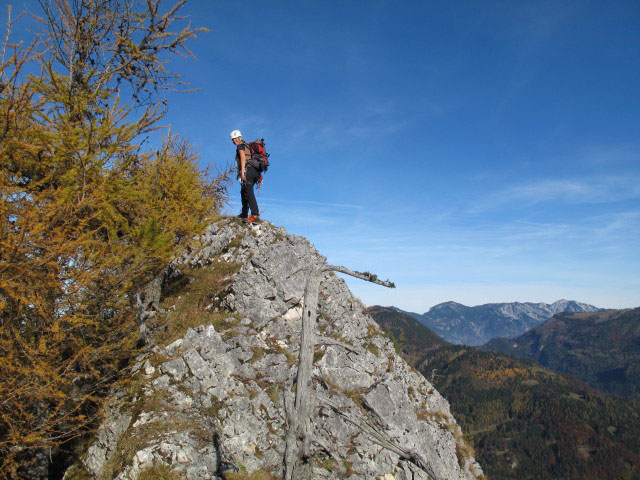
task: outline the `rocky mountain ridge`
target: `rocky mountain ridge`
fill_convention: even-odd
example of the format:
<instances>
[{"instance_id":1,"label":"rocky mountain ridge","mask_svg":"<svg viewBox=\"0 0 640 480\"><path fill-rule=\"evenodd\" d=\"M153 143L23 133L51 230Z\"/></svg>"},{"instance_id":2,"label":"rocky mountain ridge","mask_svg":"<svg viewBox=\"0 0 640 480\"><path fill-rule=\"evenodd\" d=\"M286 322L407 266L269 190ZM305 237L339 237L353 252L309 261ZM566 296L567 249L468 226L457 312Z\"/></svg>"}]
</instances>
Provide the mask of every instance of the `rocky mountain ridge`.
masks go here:
<instances>
[{"instance_id":1,"label":"rocky mountain ridge","mask_svg":"<svg viewBox=\"0 0 640 480\"><path fill-rule=\"evenodd\" d=\"M511 338L517 336L546 321L556 313L565 312L586 312L599 311L600 309L591 305L570 300L559 300L551 304L526 302L498 303L487 304L471 307L454 302L444 302L433 307L427 312L420 314L396 310L410 315L444 339L453 343L474 346L479 346L494 338L505 337Z\"/></svg>"},{"instance_id":2,"label":"rocky mountain ridge","mask_svg":"<svg viewBox=\"0 0 640 480\"><path fill-rule=\"evenodd\" d=\"M109 412L81 463L72 466L65 478L114 478L121 480L156 477L198 479L276 479L282 477L285 437L295 394L301 318L308 272L327 262L305 238L294 236L266 222L249 227L231 218L224 218L209 227L200 239L200 247L175 261L163 282L163 293L148 293L146 301L149 337L157 344L136 360L130 391L115 394ZM338 276L329 273L322 278L316 327L321 340L313 353L313 378L311 385L315 402L310 437L305 440L305 458L301 458L297 478L330 479L336 478L394 480L456 480L482 478L482 471L465 441L445 399L428 382L397 355L392 341L384 335ZM175 325L191 326L182 333Z\"/></svg>"}]
</instances>

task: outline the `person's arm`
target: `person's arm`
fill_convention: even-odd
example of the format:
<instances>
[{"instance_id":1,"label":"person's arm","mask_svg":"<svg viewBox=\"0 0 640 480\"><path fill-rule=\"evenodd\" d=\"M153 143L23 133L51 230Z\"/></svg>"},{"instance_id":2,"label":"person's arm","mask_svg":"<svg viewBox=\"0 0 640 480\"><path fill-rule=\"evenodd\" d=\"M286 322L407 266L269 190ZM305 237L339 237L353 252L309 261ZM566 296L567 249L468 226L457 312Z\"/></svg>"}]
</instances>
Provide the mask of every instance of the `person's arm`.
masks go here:
<instances>
[{"instance_id":1,"label":"person's arm","mask_svg":"<svg viewBox=\"0 0 640 480\"><path fill-rule=\"evenodd\" d=\"M242 182L246 181L245 173L246 161L245 149L243 147L242 149L238 149L239 158L240 162L240 178Z\"/></svg>"}]
</instances>

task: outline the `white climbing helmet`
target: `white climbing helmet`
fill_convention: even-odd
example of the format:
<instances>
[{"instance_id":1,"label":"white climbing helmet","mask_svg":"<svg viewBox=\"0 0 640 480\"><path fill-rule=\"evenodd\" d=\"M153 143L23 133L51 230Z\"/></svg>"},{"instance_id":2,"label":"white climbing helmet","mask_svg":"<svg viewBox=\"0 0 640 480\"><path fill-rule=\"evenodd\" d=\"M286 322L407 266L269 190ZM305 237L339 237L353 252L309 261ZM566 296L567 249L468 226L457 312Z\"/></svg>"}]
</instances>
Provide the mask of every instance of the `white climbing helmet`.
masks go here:
<instances>
[{"instance_id":1,"label":"white climbing helmet","mask_svg":"<svg viewBox=\"0 0 640 480\"><path fill-rule=\"evenodd\" d=\"M230 133L230 137L232 140L236 138L242 137L242 135L240 131L238 130L234 130Z\"/></svg>"}]
</instances>

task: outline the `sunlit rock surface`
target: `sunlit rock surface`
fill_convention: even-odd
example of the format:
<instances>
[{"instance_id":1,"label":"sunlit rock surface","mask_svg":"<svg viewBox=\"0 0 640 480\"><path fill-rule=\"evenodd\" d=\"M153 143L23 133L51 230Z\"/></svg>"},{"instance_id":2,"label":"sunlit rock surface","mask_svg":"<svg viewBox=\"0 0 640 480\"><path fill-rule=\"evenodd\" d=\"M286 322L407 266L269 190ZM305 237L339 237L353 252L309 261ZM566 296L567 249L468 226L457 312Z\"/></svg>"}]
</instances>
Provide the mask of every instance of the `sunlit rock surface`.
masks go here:
<instances>
[{"instance_id":1,"label":"sunlit rock surface","mask_svg":"<svg viewBox=\"0 0 640 480\"><path fill-rule=\"evenodd\" d=\"M275 479L282 477L286 427L286 406L293 405L303 294L309 269L326 261L307 240L265 222L255 226L243 225L235 219L226 218L209 227L200 240L200 247L175 262L172 271L187 267L208 268L217 262L236 262L241 264L231 283L204 309L217 309L229 318L217 326L206 324L188 330L184 336L167 346L158 346L138 358L133 374L140 387L136 394L114 398L106 420L84 460L82 466L97 478L107 470L117 479L133 479L150 467L168 468L190 479L253 478L252 473ZM322 283L316 332L348 346L318 345L314 357L314 386L316 404L311 452L305 463L306 478L329 479L338 478L400 480L481 478L482 472L464 441L446 400L425 379L398 356L391 341L384 336L340 277L328 273ZM412 454L402 458L395 447ZM173 313L169 307L164 314L170 322Z\"/></svg>"}]
</instances>

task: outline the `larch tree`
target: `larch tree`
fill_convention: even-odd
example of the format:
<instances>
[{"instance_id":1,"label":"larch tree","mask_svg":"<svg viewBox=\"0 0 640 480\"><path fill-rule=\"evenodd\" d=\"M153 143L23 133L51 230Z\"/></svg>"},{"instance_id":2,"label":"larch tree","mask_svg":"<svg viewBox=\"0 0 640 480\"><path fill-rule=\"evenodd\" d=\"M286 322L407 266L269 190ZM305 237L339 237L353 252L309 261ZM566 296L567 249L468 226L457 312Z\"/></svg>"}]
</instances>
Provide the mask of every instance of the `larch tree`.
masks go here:
<instances>
[{"instance_id":1,"label":"larch tree","mask_svg":"<svg viewBox=\"0 0 640 480\"><path fill-rule=\"evenodd\" d=\"M167 62L172 55L191 55L185 44L203 29L193 29L179 13L186 0L165 7L162 0L42 0L44 32L29 45L11 44L8 32L0 56L0 473L0 477L19 478L29 475L28 464L36 452L50 451L93 428L106 391L111 388L135 350L137 335L133 297L138 290L159 272L188 241L203 229L225 200L225 175L212 178L198 166L198 157L188 143L170 135L155 151L142 145L144 135L157 128L167 109L163 91L182 87L178 75L168 69Z\"/></svg>"}]
</instances>

